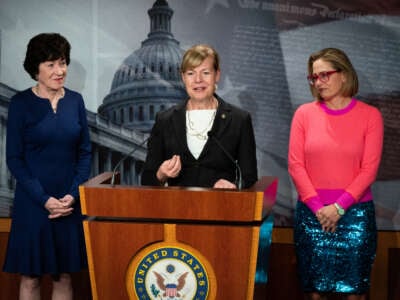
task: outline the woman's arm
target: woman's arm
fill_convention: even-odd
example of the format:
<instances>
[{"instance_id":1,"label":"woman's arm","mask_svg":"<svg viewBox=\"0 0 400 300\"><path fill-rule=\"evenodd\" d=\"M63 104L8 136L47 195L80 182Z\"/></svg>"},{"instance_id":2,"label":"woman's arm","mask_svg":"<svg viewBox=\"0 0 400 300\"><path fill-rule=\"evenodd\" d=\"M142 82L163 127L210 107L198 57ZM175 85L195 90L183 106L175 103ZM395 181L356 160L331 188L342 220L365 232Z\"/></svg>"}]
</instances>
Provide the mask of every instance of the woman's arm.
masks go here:
<instances>
[{"instance_id":1,"label":"woman's arm","mask_svg":"<svg viewBox=\"0 0 400 300\"><path fill-rule=\"evenodd\" d=\"M44 190L38 179L33 176L29 170L25 161L24 127L25 121L25 110L22 104L25 99L18 99L12 98L9 107L7 125L6 148L6 159L7 165L12 175L16 178L17 182L31 197L32 201L36 202L38 205L43 206L50 197Z\"/></svg>"},{"instance_id":2,"label":"woman's arm","mask_svg":"<svg viewBox=\"0 0 400 300\"><path fill-rule=\"evenodd\" d=\"M79 185L87 181L90 175L91 159L91 145L88 126L87 119L86 111L83 100L80 96L78 109L79 117L79 121L81 126L81 130L80 137L77 149L77 160L74 173L74 177L70 188L69 193L74 199L78 199L79 195L79 191L78 189Z\"/></svg>"},{"instance_id":3,"label":"woman's arm","mask_svg":"<svg viewBox=\"0 0 400 300\"><path fill-rule=\"evenodd\" d=\"M288 157L288 171L295 185L300 198L314 213L324 206L316 191L307 172L305 162L305 154L304 152L306 135L307 133L304 124L304 118L306 117L301 109L298 109L293 116L290 133Z\"/></svg>"},{"instance_id":4,"label":"woman's arm","mask_svg":"<svg viewBox=\"0 0 400 300\"><path fill-rule=\"evenodd\" d=\"M381 114L377 108L371 108L369 115L364 119L368 122L364 140L364 151L362 156L360 172L354 179L349 186L347 186L344 193L335 201L346 210L348 208L353 204L357 202L364 193L367 188L375 181L381 158L383 143L383 119Z\"/></svg>"}]
</instances>

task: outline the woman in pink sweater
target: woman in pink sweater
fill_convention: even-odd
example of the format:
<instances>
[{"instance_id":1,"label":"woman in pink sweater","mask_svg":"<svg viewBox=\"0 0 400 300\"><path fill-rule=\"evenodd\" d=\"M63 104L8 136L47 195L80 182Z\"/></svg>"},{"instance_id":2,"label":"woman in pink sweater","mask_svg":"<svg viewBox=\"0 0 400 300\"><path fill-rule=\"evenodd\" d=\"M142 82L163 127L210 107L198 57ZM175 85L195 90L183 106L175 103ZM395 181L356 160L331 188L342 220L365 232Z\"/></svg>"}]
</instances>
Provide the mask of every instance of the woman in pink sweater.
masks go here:
<instances>
[{"instance_id":1,"label":"woman in pink sweater","mask_svg":"<svg viewBox=\"0 0 400 300\"><path fill-rule=\"evenodd\" d=\"M343 51L333 48L327 48L312 54L308 62L308 79L311 91L316 100L302 105L296 111L292 121L289 146L289 171L298 192L299 200L296 209L294 233L299 272L303 289L308 299L322 299L331 293L343 293L348 300L363 300L369 288L371 267L375 256L377 238L374 206L370 187L376 176L381 157L383 138L383 122L380 112L375 108L353 98L358 90L358 80L357 75L349 59Z\"/></svg>"}]
</instances>

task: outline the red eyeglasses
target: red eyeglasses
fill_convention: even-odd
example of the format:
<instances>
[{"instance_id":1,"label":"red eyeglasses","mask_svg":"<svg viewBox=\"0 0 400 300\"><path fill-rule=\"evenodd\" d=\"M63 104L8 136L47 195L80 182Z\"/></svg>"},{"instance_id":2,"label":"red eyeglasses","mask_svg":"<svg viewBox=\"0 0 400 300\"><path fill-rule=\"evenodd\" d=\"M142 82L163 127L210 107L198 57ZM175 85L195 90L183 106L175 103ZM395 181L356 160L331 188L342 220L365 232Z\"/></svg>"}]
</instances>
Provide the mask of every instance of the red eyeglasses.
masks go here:
<instances>
[{"instance_id":1,"label":"red eyeglasses","mask_svg":"<svg viewBox=\"0 0 400 300\"><path fill-rule=\"evenodd\" d=\"M318 79L322 82L325 83L328 81L329 81L330 75L335 74L333 73L341 72L338 70L333 70L331 71L321 72L317 74L314 74L307 76L307 79L310 85L314 85Z\"/></svg>"}]
</instances>

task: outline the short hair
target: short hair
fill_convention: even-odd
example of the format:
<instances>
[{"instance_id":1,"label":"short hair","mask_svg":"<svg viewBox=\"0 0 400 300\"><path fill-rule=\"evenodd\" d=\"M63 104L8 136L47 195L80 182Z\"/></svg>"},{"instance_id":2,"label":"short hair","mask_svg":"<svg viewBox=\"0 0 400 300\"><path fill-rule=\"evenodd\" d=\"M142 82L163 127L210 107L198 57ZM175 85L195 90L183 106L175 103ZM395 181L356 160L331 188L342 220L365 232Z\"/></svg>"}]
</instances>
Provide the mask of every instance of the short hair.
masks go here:
<instances>
[{"instance_id":1,"label":"short hair","mask_svg":"<svg viewBox=\"0 0 400 300\"><path fill-rule=\"evenodd\" d=\"M357 74L350 60L343 50L335 48L325 48L310 55L308 62L308 75L312 75L313 71L313 64L316 60L320 59L331 64L334 69L343 73L346 78L346 82L342 86L341 92L343 96L350 97L354 96L358 91L358 86L359 86ZM322 99L314 85L310 85L310 89L313 96L316 97L320 100Z\"/></svg>"},{"instance_id":2,"label":"short hair","mask_svg":"<svg viewBox=\"0 0 400 300\"><path fill-rule=\"evenodd\" d=\"M66 60L68 66L70 62L70 51L71 47L69 43L66 38L61 35L57 33L42 33L32 37L28 44L25 59L23 64L24 68L31 77L32 79L37 80L36 76L39 72L39 64L46 61L53 61L62 58Z\"/></svg>"},{"instance_id":3,"label":"short hair","mask_svg":"<svg viewBox=\"0 0 400 300\"><path fill-rule=\"evenodd\" d=\"M205 59L209 57L213 57L213 67L216 72L220 69L220 61L218 53L215 49L208 45L203 44L199 44L193 46L184 53L181 65L181 73L185 73L187 70L195 68L201 64Z\"/></svg>"}]
</instances>

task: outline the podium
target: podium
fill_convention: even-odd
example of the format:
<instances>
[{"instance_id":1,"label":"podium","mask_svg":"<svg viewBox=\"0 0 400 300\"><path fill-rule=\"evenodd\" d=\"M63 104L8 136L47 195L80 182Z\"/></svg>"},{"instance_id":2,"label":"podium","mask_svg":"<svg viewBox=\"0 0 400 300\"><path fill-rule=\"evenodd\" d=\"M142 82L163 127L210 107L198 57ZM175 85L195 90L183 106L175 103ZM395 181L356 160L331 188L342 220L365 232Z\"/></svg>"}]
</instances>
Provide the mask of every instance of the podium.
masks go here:
<instances>
[{"instance_id":1,"label":"podium","mask_svg":"<svg viewBox=\"0 0 400 300\"><path fill-rule=\"evenodd\" d=\"M112 299L184 299L207 300L221 299L253 300L259 241L260 227L269 215L275 200L278 182L277 177L262 177L252 188L239 190L179 187L127 186L110 184L112 172L106 172L97 176L80 186L80 193L82 213L88 217L84 221L84 228L92 293L93 299L107 300Z\"/></svg>"}]
</instances>

